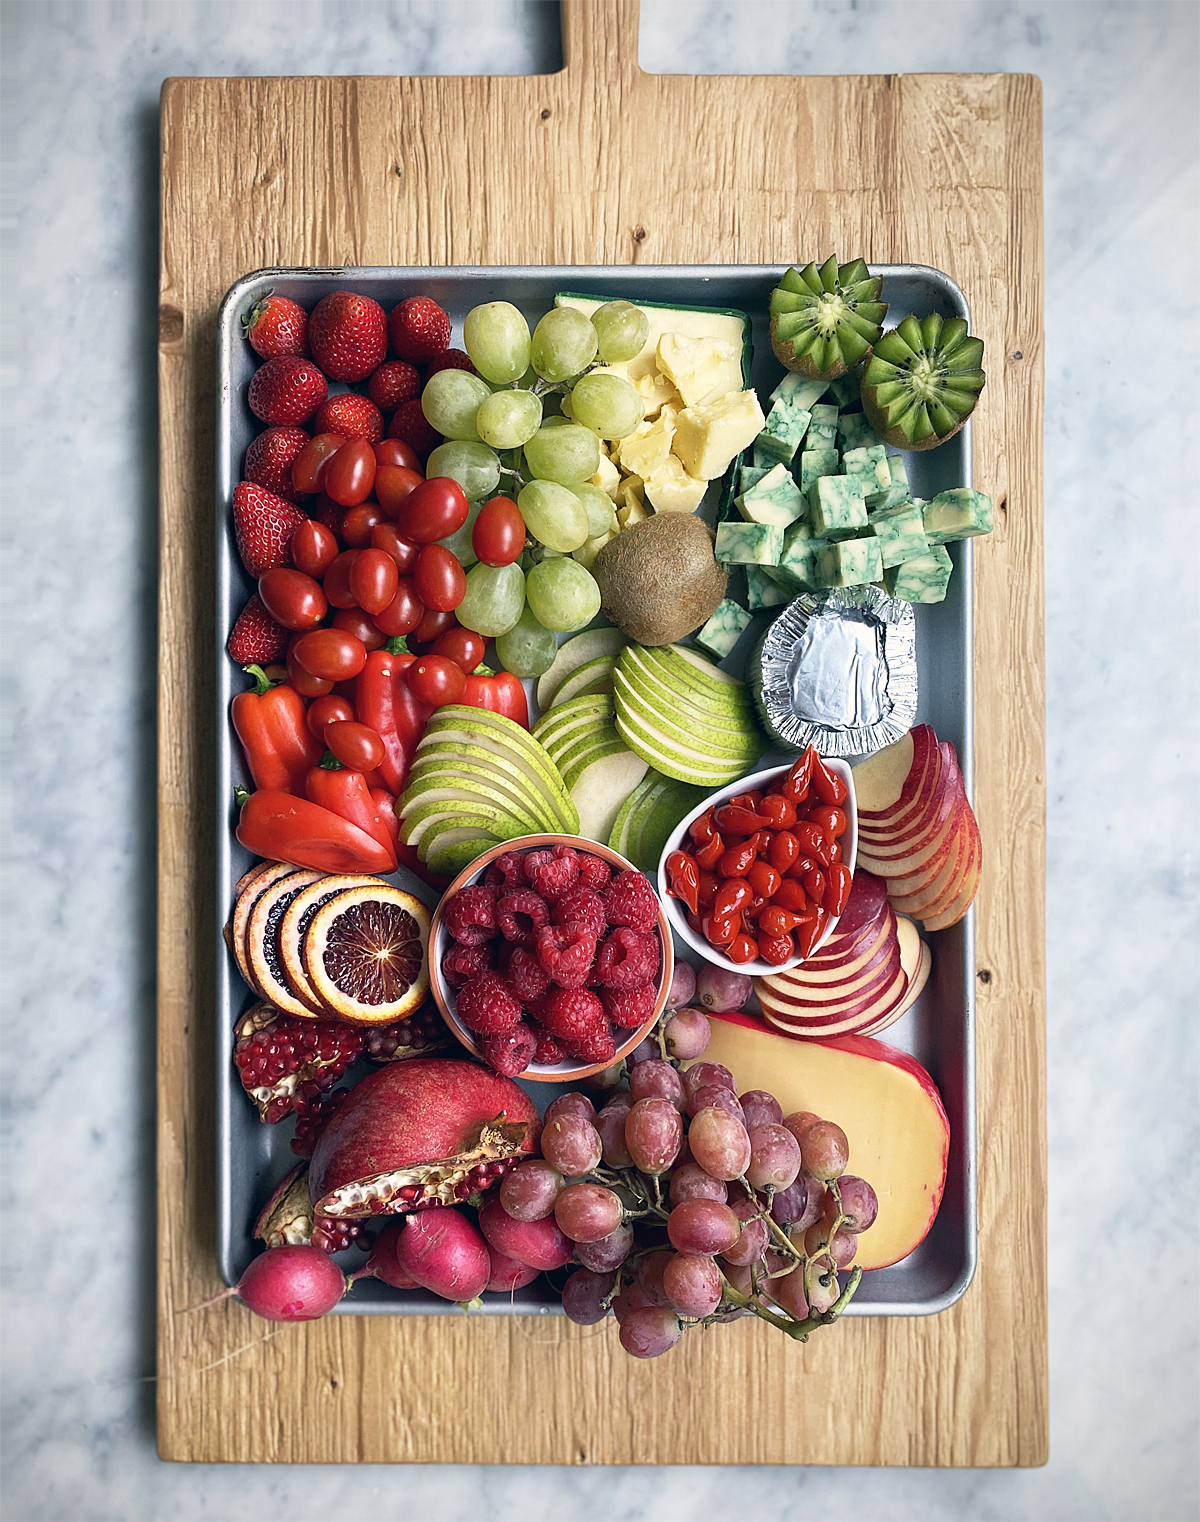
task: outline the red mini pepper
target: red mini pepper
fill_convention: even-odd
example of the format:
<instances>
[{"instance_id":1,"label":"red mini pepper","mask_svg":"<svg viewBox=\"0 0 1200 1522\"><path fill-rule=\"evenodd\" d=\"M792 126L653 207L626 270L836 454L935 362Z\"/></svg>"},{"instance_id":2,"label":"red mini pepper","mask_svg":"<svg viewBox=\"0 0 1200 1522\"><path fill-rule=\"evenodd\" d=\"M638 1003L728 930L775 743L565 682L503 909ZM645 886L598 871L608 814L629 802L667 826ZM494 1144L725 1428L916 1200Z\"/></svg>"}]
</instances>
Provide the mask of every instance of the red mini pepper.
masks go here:
<instances>
[{"instance_id":1,"label":"red mini pepper","mask_svg":"<svg viewBox=\"0 0 1200 1522\"><path fill-rule=\"evenodd\" d=\"M304 798L275 790L259 790L249 795L244 802L236 832L238 841L259 857L328 873L384 873L395 869L395 856L374 837L343 817Z\"/></svg>"},{"instance_id":2,"label":"red mini pepper","mask_svg":"<svg viewBox=\"0 0 1200 1522\"><path fill-rule=\"evenodd\" d=\"M667 858L665 865L668 882L668 893L684 902L695 915L699 910L699 872L695 862L690 855L682 851L673 851Z\"/></svg>"},{"instance_id":3,"label":"red mini pepper","mask_svg":"<svg viewBox=\"0 0 1200 1522\"><path fill-rule=\"evenodd\" d=\"M401 792L416 749L433 709L417 700L402 675L417 657L407 652L394 652L386 648L371 652L355 683L354 702L357 719L377 733L384 744L384 758L377 770L384 787L395 796Z\"/></svg>"},{"instance_id":4,"label":"red mini pepper","mask_svg":"<svg viewBox=\"0 0 1200 1522\"><path fill-rule=\"evenodd\" d=\"M384 870L391 872L396 870L396 858L394 841L386 825L379 817L378 807L373 800L362 772L339 766L329 767L317 766L307 774L305 788L309 801L333 812L373 837L391 856L391 865Z\"/></svg>"},{"instance_id":5,"label":"red mini pepper","mask_svg":"<svg viewBox=\"0 0 1200 1522\"><path fill-rule=\"evenodd\" d=\"M459 701L464 704L500 714L529 729L529 717L527 697L522 683L514 674L504 671L493 673L489 667L481 664L466 679L465 689Z\"/></svg>"},{"instance_id":6,"label":"red mini pepper","mask_svg":"<svg viewBox=\"0 0 1200 1522\"><path fill-rule=\"evenodd\" d=\"M255 689L235 695L231 705L231 721L243 748L252 777L257 788L303 796L305 776L323 752L323 747L307 728L305 699L290 685L273 685L261 666L246 666L245 670L256 679Z\"/></svg>"},{"instance_id":7,"label":"red mini pepper","mask_svg":"<svg viewBox=\"0 0 1200 1522\"><path fill-rule=\"evenodd\" d=\"M819 756L814 755L812 774L812 786L823 803L830 806L840 805L846 800L848 793L847 785L840 776L829 768Z\"/></svg>"}]
</instances>

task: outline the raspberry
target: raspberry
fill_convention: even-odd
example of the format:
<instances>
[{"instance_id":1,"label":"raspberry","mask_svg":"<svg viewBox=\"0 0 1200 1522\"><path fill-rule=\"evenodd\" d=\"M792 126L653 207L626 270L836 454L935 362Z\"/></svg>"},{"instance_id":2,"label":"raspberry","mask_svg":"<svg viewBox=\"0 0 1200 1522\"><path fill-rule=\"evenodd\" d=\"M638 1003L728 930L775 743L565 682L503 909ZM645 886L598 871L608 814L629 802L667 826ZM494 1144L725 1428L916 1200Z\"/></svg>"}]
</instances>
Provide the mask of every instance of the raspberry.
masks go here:
<instances>
[{"instance_id":1,"label":"raspberry","mask_svg":"<svg viewBox=\"0 0 1200 1522\"><path fill-rule=\"evenodd\" d=\"M579 885L588 887L598 892L608 886L612 877L612 871L608 863L598 856L586 853L579 856L580 876Z\"/></svg>"},{"instance_id":2,"label":"raspberry","mask_svg":"<svg viewBox=\"0 0 1200 1522\"><path fill-rule=\"evenodd\" d=\"M604 1008L610 1019L615 1025L624 1030L635 1030L651 1017L657 997L656 985L651 981L629 989L603 988L600 995Z\"/></svg>"},{"instance_id":3,"label":"raspberry","mask_svg":"<svg viewBox=\"0 0 1200 1522\"><path fill-rule=\"evenodd\" d=\"M526 862L526 872L533 887L549 902L553 902L576 885L579 874L578 856L571 846L555 845L548 860L538 860L531 868L530 863L534 857L542 857L544 853L540 852L531 853Z\"/></svg>"},{"instance_id":4,"label":"raspberry","mask_svg":"<svg viewBox=\"0 0 1200 1522\"><path fill-rule=\"evenodd\" d=\"M461 988L465 983L482 972L492 970L491 949L487 944L457 944L445 955L442 962L442 971L446 981L455 989Z\"/></svg>"},{"instance_id":5,"label":"raspberry","mask_svg":"<svg viewBox=\"0 0 1200 1522\"><path fill-rule=\"evenodd\" d=\"M551 1034L539 1023L531 1019L528 1023L535 1037L537 1043L534 1060L541 1065L552 1066L559 1064L565 1055L563 1049Z\"/></svg>"},{"instance_id":6,"label":"raspberry","mask_svg":"<svg viewBox=\"0 0 1200 1522\"><path fill-rule=\"evenodd\" d=\"M537 934L549 922L549 908L543 899L530 889L518 890L499 897L496 903L496 922L505 940L530 949L535 945Z\"/></svg>"},{"instance_id":7,"label":"raspberry","mask_svg":"<svg viewBox=\"0 0 1200 1522\"><path fill-rule=\"evenodd\" d=\"M392 413L404 403L420 395L422 385L419 373L413 366L401 360L383 362L372 374L367 383L368 396L382 412Z\"/></svg>"},{"instance_id":8,"label":"raspberry","mask_svg":"<svg viewBox=\"0 0 1200 1522\"><path fill-rule=\"evenodd\" d=\"M483 1057L493 1069L504 1076L515 1077L525 1070L534 1059L538 1048L537 1038L532 1030L522 1022L501 1034L487 1035L482 1038L480 1047Z\"/></svg>"},{"instance_id":9,"label":"raspberry","mask_svg":"<svg viewBox=\"0 0 1200 1522\"><path fill-rule=\"evenodd\" d=\"M602 1027L592 1030L586 1030L577 1037L566 1042L569 1053L586 1061L606 1064L612 1062L616 1054L616 1046L610 1028L606 1022Z\"/></svg>"},{"instance_id":10,"label":"raspberry","mask_svg":"<svg viewBox=\"0 0 1200 1522\"><path fill-rule=\"evenodd\" d=\"M512 951L508 968L508 975L515 994L522 1004L527 1006L544 995L550 986L551 980L548 973L534 954L523 947L515 946Z\"/></svg>"},{"instance_id":11,"label":"raspberry","mask_svg":"<svg viewBox=\"0 0 1200 1522\"><path fill-rule=\"evenodd\" d=\"M449 369L459 369L474 374L478 373L465 351L455 348L447 348L430 362L426 369L424 379L426 384L432 376L442 370Z\"/></svg>"},{"instance_id":12,"label":"raspberry","mask_svg":"<svg viewBox=\"0 0 1200 1522\"><path fill-rule=\"evenodd\" d=\"M478 945L495 936L497 927L496 896L494 891L479 884L460 889L447 904L444 918L447 931L462 945Z\"/></svg>"},{"instance_id":13,"label":"raspberry","mask_svg":"<svg viewBox=\"0 0 1200 1522\"><path fill-rule=\"evenodd\" d=\"M424 415L419 397L400 404L388 428L388 437L399 439L409 444L423 460L442 440L442 436L428 422Z\"/></svg>"},{"instance_id":14,"label":"raspberry","mask_svg":"<svg viewBox=\"0 0 1200 1522\"><path fill-rule=\"evenodd\" d=\"M553 1037L572 1042L585 1031L606 1030L608 1023L600 1000L595 994L583 989L571 990L559 989L544 1000L540 1008L540 1021Z\"/></svg>"},{"instance_id":15,"label":"raspberry","mask_svg":"<svg viewBox=\"0 0 1200 1522\"><path fill-rule=\"evenodd\" d=\"M649 931L657 922L659 907L657 896L644 874L634 870L625 870L616 875L602 895L609 925L626 926L641 932Z\"/></svg>"},{"instance_id":16,"label":"raspberry","mask_svg":"<svg viewBox=\"0 0 1200 1522\"><path fill-rule=\"evenodd\" d=\"M526 881L530 886L534 886L534 875L538 866L553 860L553 852L548 848L525 852L522 859L522 867Z\"/></svg>"},{"instance_id":17,"label":"raspberry","mask_svg":"<svg viewBox=\"0 0 1200 1522\"><path fill-rule=\"evenodd\" d=\"M449 315L429 297L414 296L401 301L389 314L388 329L393 349L400 358L417 364L428 361L448 348L451 332Z\"/></svg>"},{"instance_id":18,"label":"raspberry","mask_svg":"<svg viewBox=\"0 0 1200 1522\"><path fill-rule=\"evenodd\" d=\"M513 892L526 887L528 882L524 870L525 853L518 851L502 853L492 865L500 872L506 892Z\"/></svg>"},{"instance_id":19,"label":"raspberry","mask_svg":"<svg viewBox=\"0 0 1200 1522\"><path fill-rule=\"evenodd\" d=\"M458 992L457 1011L459 1019L470 1030L482 1035L499 1035L513 1028L521 1018L521 1008L506 977L496 972L484 971L469 980Z\"/></svg>"},{"instance_id":20,"label":"raspberry","mask_svg":"<svg viewBox=\"0 0 1200 1522\"><path fill-rule=\"evenodd\" d=\"M498 893L505 885L505 877L503 872L499 870L495 863L491 863L485 870L482 880L482 885Z\"/></svg>"},{"instance_id":21,"label":"raspberry","mask_svg":"<svg viewBox=\"0 0 1200 1522\"><path fill-rule=\"evenodd\" d=\"M657 938L623 927L614 931L599 948L596 959L596 970L605 987L629 990L654 979L658 973L660 956Z\"/></svg>"},{"instance_id":22,"label":"raspberry","mask_svg":"<svg viewBox=\"0 0 1200 1522\"><path fill-rule=\"evenodd\" d=\"M571 928L581 928L593 934L598 942L607 927L603 902L598 894L593 890L576 886L558 899L551 910L551 922Z\"/></svg>"},{"instance_id":23,"label":"raspberry","mask_svg":"<svg viewBox=\"0 0 1200 1522\"><path fill-rule=\"evenodd\" d=\"M538 932L536 947L538 959L559 988L582 989L592 966L596 953L596 937L590 933L579 928L547 925Z\"/></svg>"}]
</instances>

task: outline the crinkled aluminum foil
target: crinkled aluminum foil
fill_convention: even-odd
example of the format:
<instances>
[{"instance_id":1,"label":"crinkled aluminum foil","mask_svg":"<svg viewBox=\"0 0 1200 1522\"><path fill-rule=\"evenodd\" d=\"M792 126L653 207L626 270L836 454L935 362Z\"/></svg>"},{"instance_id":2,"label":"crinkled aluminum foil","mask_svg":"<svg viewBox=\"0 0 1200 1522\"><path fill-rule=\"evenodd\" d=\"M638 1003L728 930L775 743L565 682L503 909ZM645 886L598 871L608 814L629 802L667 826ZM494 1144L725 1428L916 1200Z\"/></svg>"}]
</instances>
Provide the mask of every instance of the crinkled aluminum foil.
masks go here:
<instances>
[{"instance_id":1,"label":"crinkled aluminum foil","mask_svg":"<svg viewBox=\"0 0 1200 1522\"><path fill-rule=\"evenodd\" d=\"M890 597L877 587L867 586L800 594L768 628L747 668L747 678L765 729L778 741L801 751L811 742L825 756L847 756L870 753L898 740L912 725L916 715L918 688L913 605Z\"/></svg>"}]
</instances>

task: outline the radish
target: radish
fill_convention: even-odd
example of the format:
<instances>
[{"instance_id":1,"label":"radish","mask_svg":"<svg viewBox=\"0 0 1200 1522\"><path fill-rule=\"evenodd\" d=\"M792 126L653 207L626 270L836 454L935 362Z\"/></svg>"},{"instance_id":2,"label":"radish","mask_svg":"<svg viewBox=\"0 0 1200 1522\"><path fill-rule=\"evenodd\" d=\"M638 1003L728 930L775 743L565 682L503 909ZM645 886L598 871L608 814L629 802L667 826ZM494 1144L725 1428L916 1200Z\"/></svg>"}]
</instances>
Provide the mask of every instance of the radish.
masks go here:
<instances>
[{"instance_id":1,"label":"radish","mask_svg":"<svg viewBox=\"0 0 1200 1522\"><path fill-rule=\"evenodd\" d=\"M406 1221L402 1218L392 1218L380 1231L368 1261L361 1273L372 1276L393 1287L401 1289L414 1289L420 1287L415 1279L401 1269L396 1260L396 1243L406 1227Z\"/></svg>"},{"instance_id":2,"label":"radish","mask_svg":"<svg viewBox=\"0 0 1200 1522\"><path fill-rule=\"evenodd\" d=\"M491 1274L491 1263L486 1242L476 1228L452 1207L434 1206L408 1216L406 1227L395 1239L395 1260L399 1269L425 1288L446 1299L461 1302L473 1301L487 1287Z\"/></svg>"},{"instance_id":3,"label":"radish","mask_svg":"<svg viewBox=\"0 0 1200 1522\"><path fill-rule=\"evenodd\" d=\"M347 1278L324 1251L308 1245L282 1245L269 1248L251 1262L236 1285L203 1303L207 1306L236 1295L254 1314L271 1321L292 1322L318 1319L328 1313L343 1297L348 1287Z\"/></svg>"},{"instance_id":4,"label":"radish","mask_svg":"<svg viewBox=\"0 0 1200 1522\"><path fill-rule=\"evenodd\" d=\"M527 1285L538 1276L539 1270L506 1256L489 1245L488 1250L491 1267L490 1276L486 1287L488 1291L499 1292L509 1292Z\"/></svg>"},{"instance_id":5,"label":"radish","mask_svg":"<svg viewBox=\"0 0 1200 1522\"><path fill-rule=\"evenodd\" d=\"M562 1232L552 1215L537 1221L518 1221L508 1215L498 1196L491 1196L479 1210L479 1226L489 1246L506 1256L541 1271L562 1267L571 1259L575 1245Z\"/></svg>"}]
</instances>

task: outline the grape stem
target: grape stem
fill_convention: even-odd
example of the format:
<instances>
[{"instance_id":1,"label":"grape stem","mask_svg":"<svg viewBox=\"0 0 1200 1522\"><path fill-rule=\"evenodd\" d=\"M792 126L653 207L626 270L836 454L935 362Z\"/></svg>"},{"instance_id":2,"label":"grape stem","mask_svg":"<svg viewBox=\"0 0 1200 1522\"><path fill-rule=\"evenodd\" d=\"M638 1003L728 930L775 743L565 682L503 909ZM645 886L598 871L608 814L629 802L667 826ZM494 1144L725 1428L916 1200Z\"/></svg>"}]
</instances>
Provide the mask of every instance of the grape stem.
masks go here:
<instances>
[{"instance_id":1,"label":"grape stem","mask_svg":"<svg viewBox=\"0 0 1200 1522\"><path fill-rule=\"evenodd\" d=\"M831 1307L826 1312L811 1312L802 1322L784 1314L777 1314L761 1304L755 1296L743 1296L725 1280L725 1289L722 1298L766 1321L796 1340L806 1341L811 1332L838 1319L855 1294L862 1277L862 1268L856 1267L852 1272L845 1288Z\"/></svg>"}]
</instances>

